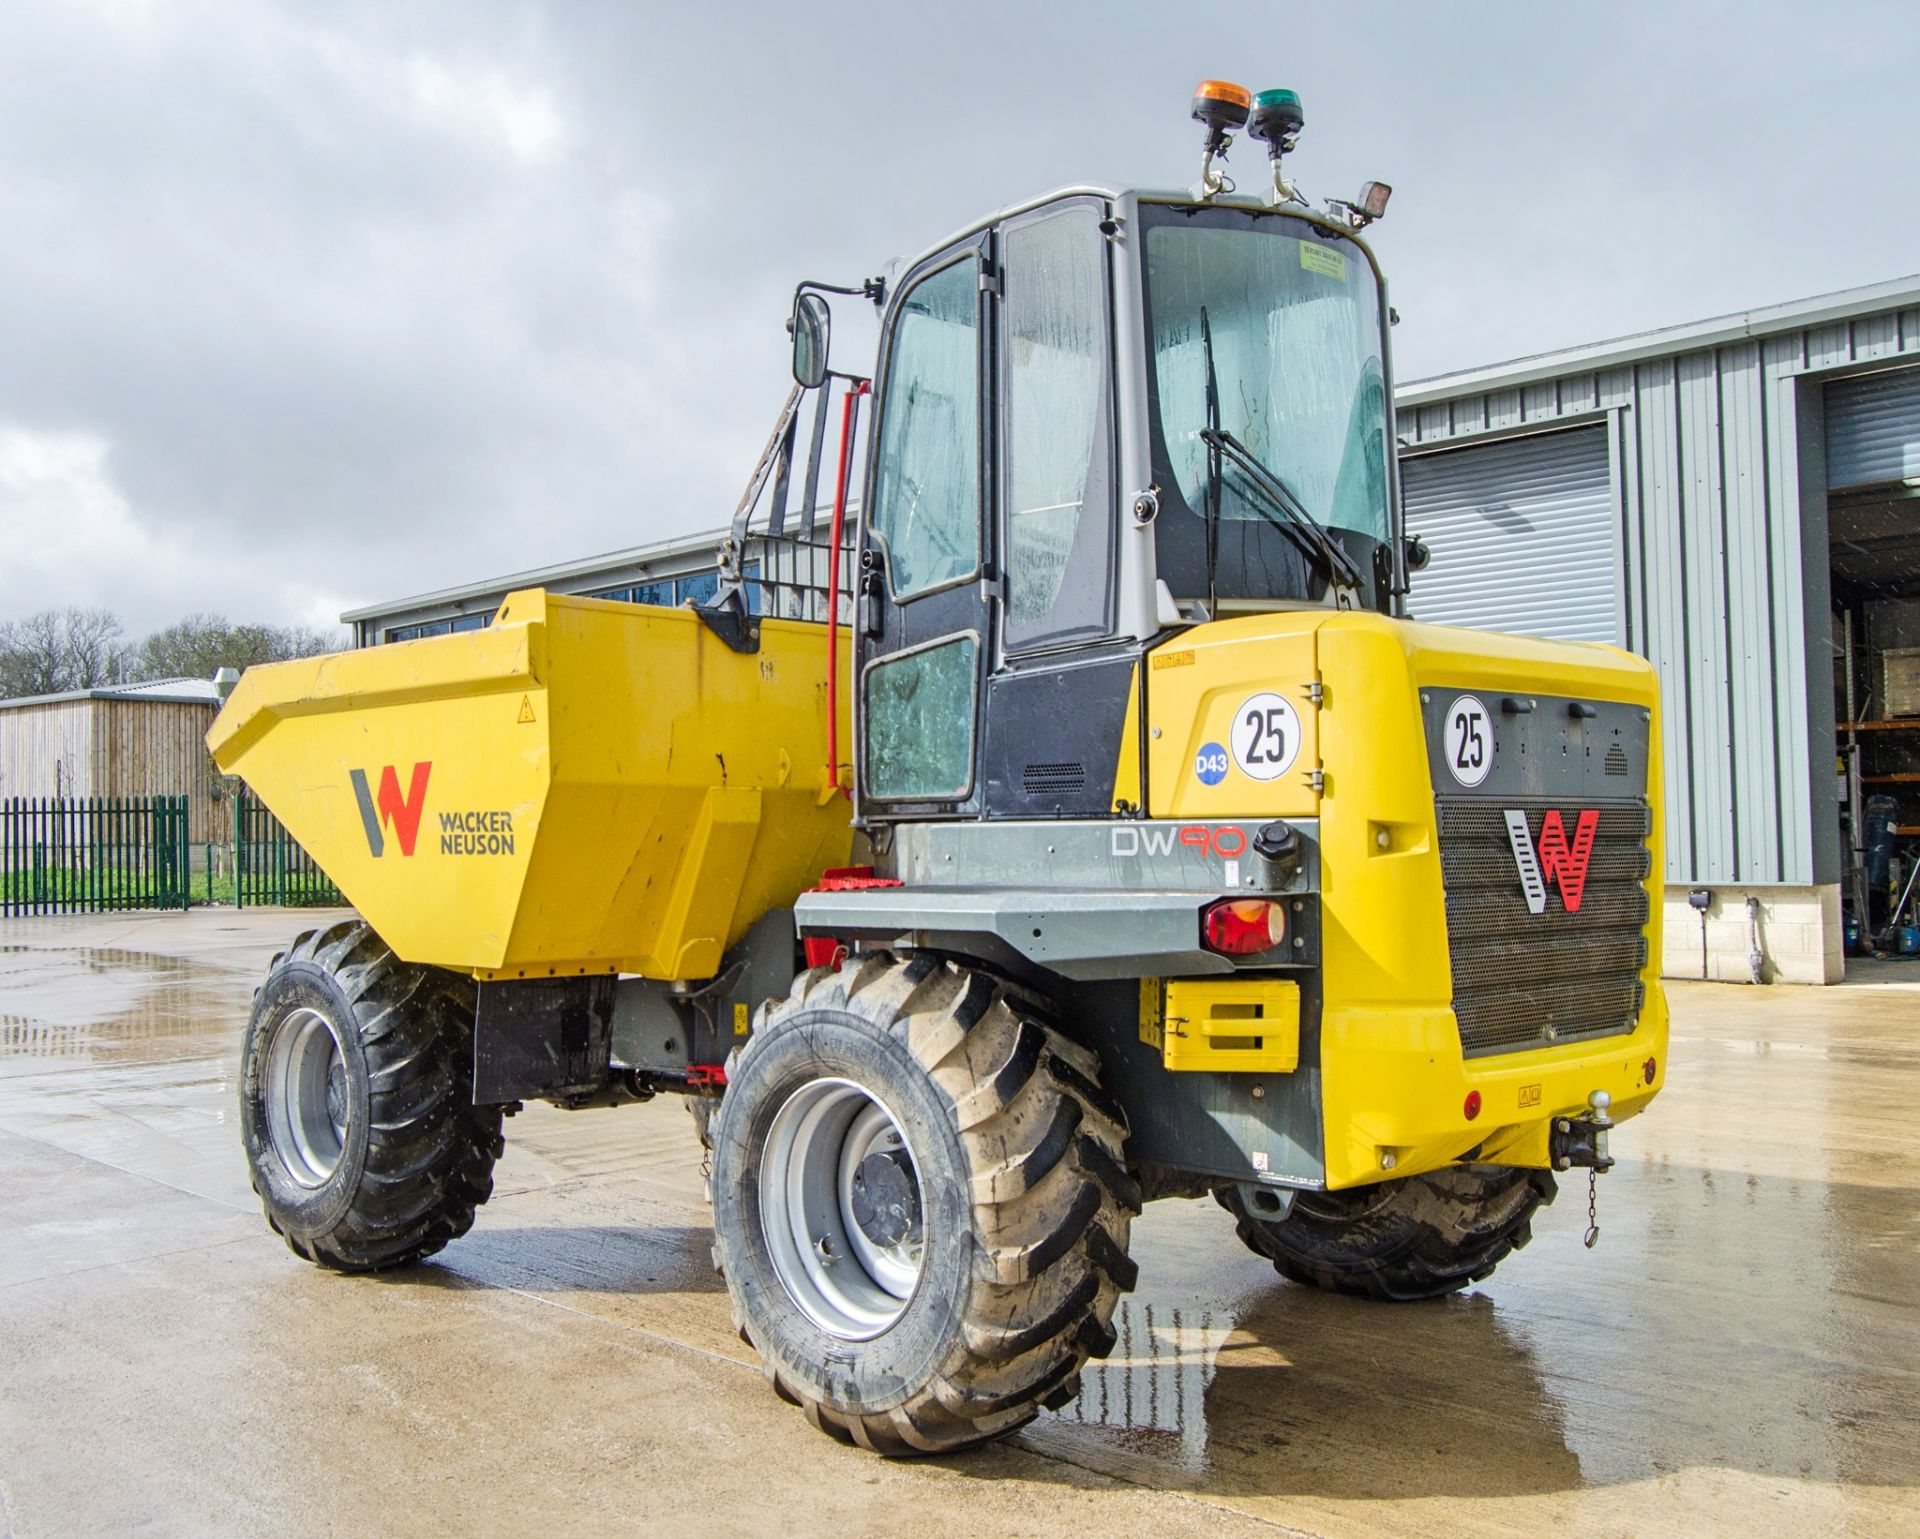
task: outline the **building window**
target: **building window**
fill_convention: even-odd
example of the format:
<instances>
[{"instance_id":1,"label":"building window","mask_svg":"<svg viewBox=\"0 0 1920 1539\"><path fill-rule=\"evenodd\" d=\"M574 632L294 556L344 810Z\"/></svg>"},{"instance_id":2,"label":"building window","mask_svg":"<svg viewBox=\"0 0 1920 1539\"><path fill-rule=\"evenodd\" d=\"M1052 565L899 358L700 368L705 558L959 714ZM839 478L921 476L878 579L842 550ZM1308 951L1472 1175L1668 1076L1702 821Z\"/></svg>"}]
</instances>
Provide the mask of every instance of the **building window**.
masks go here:
<instances>
[{"instance_id":1,"label":"building window","mask_svg":"<svg viewBox=\"0 0 1920 1539\"><path fill-rule=\"evenodd\" d=\"M673 607L676 602L676 584L671 578L631 586L593 592L587 596L609 601L668 607Z\"/></svg>"},{"instance_id":2,"label":"building window","mask_svg":"<svg viewBox=\"0 0 1920 1539\"><path fill-rule=\"evenodd\" d=\"M494 621L494 612L487 611L390 628L385 633L385 641L389 643L402 642L455 633L476 631L489 627Z\"/></svg>"}]
</instances>

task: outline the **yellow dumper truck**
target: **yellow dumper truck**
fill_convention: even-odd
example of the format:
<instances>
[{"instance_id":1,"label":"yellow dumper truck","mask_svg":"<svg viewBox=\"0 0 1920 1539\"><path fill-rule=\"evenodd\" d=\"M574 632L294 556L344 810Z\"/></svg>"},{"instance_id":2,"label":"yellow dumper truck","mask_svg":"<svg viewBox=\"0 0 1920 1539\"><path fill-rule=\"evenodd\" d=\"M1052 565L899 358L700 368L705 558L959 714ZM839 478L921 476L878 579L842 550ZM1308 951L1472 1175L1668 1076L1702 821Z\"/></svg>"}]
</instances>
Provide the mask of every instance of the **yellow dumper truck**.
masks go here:
<instances>
[{"instance_id":1,"label":"yellow dumper truck","mask_svg":"<svg viewBox=\"0 0 1920 1539\"><path fill-rule=\"evenodd\" d=\"M1433 627L1403 615L1425 549L1403 532L1397 492L1385 284L1360 231L1385 208L1383 185L1312 210L1283 172L1302 120L1296 96L1205 82L1193 104L1207 140L1200 183L1184 193L1075 187L1000 211L862 286L800 285L791 322L796 385L722 551L719 593L679 610L517 591L485 630L250 670L215 724L209 743L314 854L361 917L301 936L269 969L246 1032L240 1109L253 1178L272 1226L307 1260L360 1272L413 1263L466 1232L489 1191L506 1109L532 1098L580 1109L685 1094L710 1145L715 1247L739 1323L779 1391L825 1431L883 1453L950 1450L993 1438L1070 1399L1134 1277L1128 1225L1147 1199L1213 1194L1250 1246L1299 1283L1393 1300L1433 1298L1483 1278L1518 1245L1561 1171L1606 1169L1608 1131L1661 1088L1667 1021L1659 980L1657 696L1649 666L1619 650ZM842 403L840 467L827 537L784 523L800 413L817 403L806 487L818 485L830 393ZM829 367L830 292L882 307L872 380ZM1222 163L1243 128L1269 152L1272 189L1237 196ZM857 518L847 519L856 412L872 404ZM766 556L784 540L807 549L780 579Z\"/></svg>"}]
</instances>

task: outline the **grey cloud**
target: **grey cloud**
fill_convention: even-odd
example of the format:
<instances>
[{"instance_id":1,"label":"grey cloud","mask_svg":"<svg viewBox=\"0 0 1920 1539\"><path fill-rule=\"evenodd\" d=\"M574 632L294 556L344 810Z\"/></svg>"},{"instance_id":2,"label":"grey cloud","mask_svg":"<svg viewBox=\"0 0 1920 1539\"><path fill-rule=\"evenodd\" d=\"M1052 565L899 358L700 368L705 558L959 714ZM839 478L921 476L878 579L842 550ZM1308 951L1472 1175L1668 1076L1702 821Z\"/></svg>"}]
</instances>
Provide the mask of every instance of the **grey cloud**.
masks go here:
<instances>
[{"instance_id":1,"label":"grey cloud","mask_svg":"<svg viewBox=\"0 0 1920 1539\"><path fill-rule=\"evenodd\" d=\"M1319 196L1380 175L1399 189L1378 241L1401 309L1402 378L1894 275L1920 265L1899 106L1917 27L1904 6L1368 6L1087 4L866 8L854 13L782 6L100 3L0 9L0 430L98 437L144 555L72 564L62 593L0 570L0 616L54 602L113 603L139 628L196 608L306 622L300 604L363 601L710 525L725 517L784 389L780 320L795 277L857 277L1011 198L1086 177L1183 185L1196 170L1187 92L1206 73L1297 86L1309 110L1298 175ZM36 535L0 484L6 542ZM872 330L843 306L840 340L856 344ZM1255 179L1260 160L1242 144L1233 169Z\"/></svg>"}]
</instances>

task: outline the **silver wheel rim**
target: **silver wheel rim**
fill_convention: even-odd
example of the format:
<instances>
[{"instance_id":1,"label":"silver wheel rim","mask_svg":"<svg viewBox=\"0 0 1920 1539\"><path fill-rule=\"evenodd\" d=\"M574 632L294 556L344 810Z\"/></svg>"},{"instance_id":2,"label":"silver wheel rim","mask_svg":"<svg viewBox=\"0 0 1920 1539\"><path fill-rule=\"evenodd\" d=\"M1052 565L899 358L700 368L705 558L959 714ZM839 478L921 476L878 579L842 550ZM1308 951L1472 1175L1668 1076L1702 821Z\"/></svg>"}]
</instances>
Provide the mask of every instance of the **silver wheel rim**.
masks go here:
<instances>
[{"instance_id":1,"label":"silver wheel rim","mask_svg":"<svg viewBox=\"0 0 1920 1539\"><path fill-rule=\"evenodd\" d=\"M345 1067L335 1027L317 1011L305 1008L288 1013L275 1027L265 1060L264 1101L270 1141L289 1177L303 1188L318 1188L332 1176L342 1156L348 1127Z\"/></svg>"},{"instance_id":2,"label":"silver wheel rim","mask_svg":"<svg viewBox=\"0 0 1920 1539\"><path fill-rule=\"evenodd\" d=\"M866 1089L847 1079L819 1079L795 1089L777 1112L767 1134L759 1177L762 1226L774 1271L793 1302L818 1328L850 1342L872 1339L890 1328L904 1312L920 1279L924 1252L924 1223L916 1223L897 1244L878 1244L855 1219L854 1184L863 1162L873 1155L904 1156L924 1215L925 1192L918 1161L891 1111Z\"/></svg>"}]
</instances>

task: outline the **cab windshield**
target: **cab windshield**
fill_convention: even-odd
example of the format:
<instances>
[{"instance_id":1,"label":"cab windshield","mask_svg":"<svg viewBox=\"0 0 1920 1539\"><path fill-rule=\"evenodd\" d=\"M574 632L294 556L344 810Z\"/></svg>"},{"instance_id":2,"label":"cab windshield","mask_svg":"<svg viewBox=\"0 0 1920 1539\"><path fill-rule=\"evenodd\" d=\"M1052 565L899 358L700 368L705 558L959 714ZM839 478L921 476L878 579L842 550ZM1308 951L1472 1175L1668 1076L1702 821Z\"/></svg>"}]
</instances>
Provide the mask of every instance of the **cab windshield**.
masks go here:
<instances>
[{"instance_id":1,"label":"cab windshield","mask_svg":"<svg viewBox=\"0 0 1920 1539\"><path fill-rule=\"evenodd\" d=\"M1143 206L1154 458L1164 506L1157 533L1160 574L1178 596L1222 599L1324 601L1331 579L1328 562L1243 465L1209 447L1223 436L1278 481L1294 503L1326 529L1362 575L1363 603L1385 609L1392 521L1387 464L1387 397L1379 291L1373 268L1358 245L1320 226L1285 215L1229 207ZM1217 526L1208 531L1209 490L1218 466Z\"/></svg>"}]
</instances>

